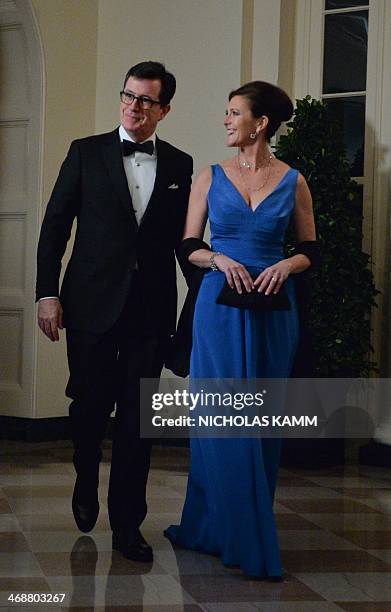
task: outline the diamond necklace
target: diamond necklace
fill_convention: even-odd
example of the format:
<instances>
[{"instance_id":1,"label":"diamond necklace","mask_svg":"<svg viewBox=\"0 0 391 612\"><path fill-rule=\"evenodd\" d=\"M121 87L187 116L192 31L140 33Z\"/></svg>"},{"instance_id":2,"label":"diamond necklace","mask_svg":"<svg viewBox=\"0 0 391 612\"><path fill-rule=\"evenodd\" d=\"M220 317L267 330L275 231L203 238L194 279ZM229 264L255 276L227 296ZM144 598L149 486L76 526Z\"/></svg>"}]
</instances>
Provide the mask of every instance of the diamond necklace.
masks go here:
<instances>
[{"instance_id":1,"label":"diamond necklace","mask_svg":"<svg viewBox=\"0 0 391 612\"><path fill-rule=\"evenodd\" d=\"M270 177L271 169L271 161L274 155L270 154L267 162L268 170L267 175L265 180L259 187L255 188L250 188L248 184L243 175L240 160L240 154L238 151L237 159L238 169L240 177L248 192L249 193L260 191L267 183ZM252 164L247 164L249 163L244 162L243 166L248 168L248 169L252 167ZM255 166L255 170L259 169L263 166Z\"/></svg>"}]
</instances>

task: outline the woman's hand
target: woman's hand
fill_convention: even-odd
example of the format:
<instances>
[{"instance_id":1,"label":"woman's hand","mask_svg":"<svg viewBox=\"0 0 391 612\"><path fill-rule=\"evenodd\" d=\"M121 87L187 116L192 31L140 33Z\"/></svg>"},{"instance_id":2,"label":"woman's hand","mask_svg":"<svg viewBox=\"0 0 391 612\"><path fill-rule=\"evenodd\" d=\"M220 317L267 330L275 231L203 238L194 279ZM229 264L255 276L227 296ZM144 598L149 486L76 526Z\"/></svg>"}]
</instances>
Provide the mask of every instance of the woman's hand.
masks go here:
<instances>
[{"instance_id":1,"label":"woman's hand","mask_svg":"<svg viewBox=\"0 0 391 612\"><path fill-rule=\"evenodd\" d=\"M277 294L281 287L288 277L292 270L292 264L289 259L285 259L267 268L258 276L254 282L255 287L258 287L258 292L265 292L265 295L273 294Z\"/></svg>"},{"instance_id":2,"label":"woman's hand","mask_svg":"<svg viewBox=\"0 0 391 612\"><path fill-rule=\"evenodd\" d=\"M254 284L251 276L245 267L238 262L222 254L215 256L214 261L220 271L224 272L228 283L231 288L236 288L237 292L241 294L242 292L242 283L248 293L254 290Z\"/></svg>"}]
</instances>

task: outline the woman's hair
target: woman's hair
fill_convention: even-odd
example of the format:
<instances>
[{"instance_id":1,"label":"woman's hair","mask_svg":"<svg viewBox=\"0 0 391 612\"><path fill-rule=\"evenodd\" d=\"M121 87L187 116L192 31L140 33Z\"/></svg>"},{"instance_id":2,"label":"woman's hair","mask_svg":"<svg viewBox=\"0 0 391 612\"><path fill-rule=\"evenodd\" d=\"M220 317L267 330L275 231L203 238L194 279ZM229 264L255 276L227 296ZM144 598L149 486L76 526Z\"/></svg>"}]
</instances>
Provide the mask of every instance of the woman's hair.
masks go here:
<instances>
[{"instance_id":1,"label":"woman's hair","mask_svg":"<svg viewBox=\"0 0 391 612\"><path fill-rule=\"evenodd\" d=\"M266 138L268 142L280 126L282 122L290 119L294 109L292 101L284 90L270 83L262 81L253 81L243 85L237 89L230 92L229 101L235 96L243 96L249 101L252 114L257 118L264 115L268 117L269 121L266 130Z\"/></svg>"}]
</instances>

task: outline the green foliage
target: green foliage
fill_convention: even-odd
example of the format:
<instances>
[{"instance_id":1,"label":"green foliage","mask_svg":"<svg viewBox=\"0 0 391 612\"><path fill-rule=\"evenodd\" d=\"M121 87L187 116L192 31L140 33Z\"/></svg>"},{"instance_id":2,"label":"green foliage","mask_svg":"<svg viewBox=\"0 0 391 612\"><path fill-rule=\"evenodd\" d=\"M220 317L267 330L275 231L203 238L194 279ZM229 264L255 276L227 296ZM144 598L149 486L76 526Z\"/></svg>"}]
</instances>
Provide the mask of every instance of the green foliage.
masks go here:
<instances>
[{"instance_id":1,"label":"green foliage","mask_svg":"<svg viewBox=\"0 0 391 612\"><path fill-rule=\"evenodd\" d=\"M280 137L276 150L276 156L300 171L307 180L313 200L317 234L321 246L322 258L321 270L310 273L311 293L309 323L314 339L316 359L316 375L322 377L351 377L368 376L375 366L370 357L370 316L377 292L370 267L370 257L362 251L362 211L359 185L349 177L349 165L346 158L341 127L324 104L308 96L302 100L298 100L293 119L288 125L288 134ZM288 240L287 253L292 249L292 242Z\"/></svg>"}]
</instances>

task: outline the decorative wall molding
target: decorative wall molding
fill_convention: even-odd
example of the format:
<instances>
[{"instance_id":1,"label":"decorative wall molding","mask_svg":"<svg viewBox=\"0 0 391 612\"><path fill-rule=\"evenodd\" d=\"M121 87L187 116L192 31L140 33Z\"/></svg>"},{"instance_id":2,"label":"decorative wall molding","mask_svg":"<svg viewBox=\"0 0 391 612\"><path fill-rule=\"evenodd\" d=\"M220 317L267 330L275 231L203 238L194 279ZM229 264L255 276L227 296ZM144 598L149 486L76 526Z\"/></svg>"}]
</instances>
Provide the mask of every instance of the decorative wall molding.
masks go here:
<instances>
[{"instance_id":1,"label":"decorative wall molding","mask_svg":"<svg viewBox=\"0 0 391 612\"><path fill-rule=\"evenodd\" d=\"M14 0L0 0L0 12L16 12L17 8L16 4Z\"/></svg>"}]
</instances>

